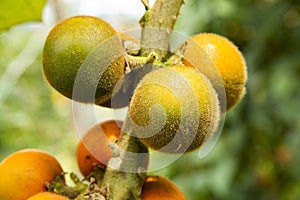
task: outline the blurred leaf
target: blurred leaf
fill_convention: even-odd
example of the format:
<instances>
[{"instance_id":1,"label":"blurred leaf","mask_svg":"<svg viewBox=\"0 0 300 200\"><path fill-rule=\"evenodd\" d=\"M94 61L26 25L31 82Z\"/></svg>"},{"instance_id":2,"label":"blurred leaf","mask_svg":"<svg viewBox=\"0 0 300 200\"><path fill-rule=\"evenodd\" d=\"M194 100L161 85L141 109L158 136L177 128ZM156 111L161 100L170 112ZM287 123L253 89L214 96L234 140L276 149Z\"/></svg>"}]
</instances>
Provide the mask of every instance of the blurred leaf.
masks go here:
<instances>
[{"instance_id":1,"label":"blurred leaf","mask_svg":"<svg viewBox=\"0 0 300 200\"><path fill-rule=\"evenodd\" d=\"M16 24L31 21L40 21L41 19L42 11L44 6L46 2L46 0L29 0L25 1L19 0L1 0L0 3L0 9L1 7L0 14L0 30L5 29L7 29Z\"/></svg>"}]
</instances>

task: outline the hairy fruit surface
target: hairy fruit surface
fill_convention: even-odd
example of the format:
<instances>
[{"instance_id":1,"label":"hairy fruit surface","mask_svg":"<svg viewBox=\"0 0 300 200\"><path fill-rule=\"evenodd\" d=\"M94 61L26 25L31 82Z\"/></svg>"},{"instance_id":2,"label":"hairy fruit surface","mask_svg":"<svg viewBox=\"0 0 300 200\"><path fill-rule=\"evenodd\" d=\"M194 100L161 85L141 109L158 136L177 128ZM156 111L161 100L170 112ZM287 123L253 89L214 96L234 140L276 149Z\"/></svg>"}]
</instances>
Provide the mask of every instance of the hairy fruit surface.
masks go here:
<instances>
[{"instance_id":1,"label":"hairy fruit surface","mask_svg":"<svg viewBox=\"0 0 300 200\"><path fill-rule=\"evenodd\" d=\"M246 64L243 56L236 46L232 42L226 38L222 36L212 33L202 33L194 36L189 39L184 53L184 57L183 62L188 66L194 66L188 61L198 60L195 62L201 65L201 60L206 60L202 57L208 55L215 65L219 73L219 74L208 75L206 74L211 81L214 86L217 87L218 76L221 76L225 90L226 96L226 103L227 101L226 110L228 111L241 100L245 93L245 86L247 79L247 73ZM203 55L199 54L199 48L203 49L207 55Z\"/></svg>"},{"instance_id":2,"label":"hairy fruit surface","mask_svg":"<svg viewBox=\"0 0 300 200\"><path fill-rule=\"evenodd\" d=\"M76 16L64 20L56 25L49 33L44 46L43 55L43 70L46 78L50 84L59 92L65 96L76 101L87 103L95 103L99 105L104 105L111 98L113 89L118 81L124 74L124 55L121 40L116 31L106 22L99 18L88 16Z\"/></svg>"},{"instance_id":3,"label":"hairy fruit surface","mask_svg":"<svg viewBox=\"0 0 300 200\"><path fill-rule=\"evenodd\" d=\"M129 108L130 117L134 123L132 127L135 133L145 145L156 150L169 153L181 153L191 151L200 147L205 141L211 137L217 129L220 115L217 95L209 81L206 77L195 69L190 67L180 66L174 66L172 67L165 67L151 72L144 77L139 84L132 97Z\"/></svg>"}]
</instances>

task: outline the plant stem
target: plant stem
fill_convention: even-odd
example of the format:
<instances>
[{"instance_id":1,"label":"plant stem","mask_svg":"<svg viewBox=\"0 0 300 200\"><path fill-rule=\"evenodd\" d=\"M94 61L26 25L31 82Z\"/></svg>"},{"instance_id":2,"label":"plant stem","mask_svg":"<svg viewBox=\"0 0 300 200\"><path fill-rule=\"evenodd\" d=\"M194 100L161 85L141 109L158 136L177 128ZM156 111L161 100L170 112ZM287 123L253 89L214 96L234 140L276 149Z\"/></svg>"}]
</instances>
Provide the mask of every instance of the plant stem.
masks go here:
<instances>
[{"instance_id":1,"label":"plant stem","mask_svg":"<svg viewBox=\"0 0 300 200\"><path fill-rule=\"evenodd\" d=\"M141 41L141 56L146 56L152 51L156 52L159 56L158 57L159 60L164 60L168 54L170 37L180 10L181 6L184 2L184 0L157 0L152 8L146 11L144 15L141 19L140 24L142 28Z\"/></svg>"},{"instance_id":2,"label":"plant stem","mask_svg":"<svg viewBox=\"0 0 300 200\"><path fill-rule=\"evenodd\" d=\"M146 176L146 170L148 163L149 156L147 147L142 144L138 138L134 136L130 118L128 113L124 123L119 141L116 146L112 144L113 155L108 164L101 187L107 191L108 200L141 200L141 193L144 180ZM183 0L157 0L151 10L148 6L148 2L144 0L143 2L146 8L145 14L140 21L140 24L142 28L141 43L141 49L140 56L147 57L153 54L153 51L158 57L154 59L157 59L162 62L168 56L169 40L181 6L183 4ZM146 59L146 63L153 61ZM130 69L135 67L129 66ZM145 62L143 59L141 62Z\"/></svg>"},{"instance_id":3,"label":"plant stem","mask_svg":"<svg viewBox=\"0 0 300 200\"><path fill-rule=\"evenodd\" d=\"M113 200L136 200L140 199L142 186L146 175L145 173L149 160L148 148L142 144L138 138L134 137L131 127L130 119L128 117L124 123L119 141L117 145L112 146L113 155L111 159L108 164L102 184L102 187L107 188L108 194L108 199Z\"/></svg>"}]
</instances>

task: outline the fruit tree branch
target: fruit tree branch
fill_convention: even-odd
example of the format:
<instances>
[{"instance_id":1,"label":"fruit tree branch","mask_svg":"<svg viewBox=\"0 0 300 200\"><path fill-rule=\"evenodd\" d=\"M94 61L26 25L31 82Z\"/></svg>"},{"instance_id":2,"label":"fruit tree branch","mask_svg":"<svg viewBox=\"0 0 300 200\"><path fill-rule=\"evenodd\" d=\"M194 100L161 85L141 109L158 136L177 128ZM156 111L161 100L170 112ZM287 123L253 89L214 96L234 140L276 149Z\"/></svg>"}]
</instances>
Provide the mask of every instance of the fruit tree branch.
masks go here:
<instances>
[{"instance_id":1,"label":"fruit tree branch","mask_svg":"<svg viewBox=\"0 0 300 200\"><path fill-rule=\"evenodd\" d=\"M167 56L169 47L169 40L177 18L181 7L185 0L157 0L152 8L146 11L144 15L140 20L140 24L142 28L141 41L141 56L147 56L151 51L155 51L159 55L159 59L162 60Z\"/></svg>"},{"instance_id":2,"label":"fruit tree branch","mask_svg":"<svg viewBox=\"0 0 300 200\"><path fill-rule=\"evenodd\" d=\"M112 144L111 147L113 155L108 164L101 187L107 191L107 199L112 200L141 200L141 193L144 180L146 176L145 169L147 168L148 160L148 151L147 147L143 145L137 137L134 137L134 133L131 128L131 121L128 113L128 115L123 124L121 135L117 144L117 145ZM140 56L151 58L151 55L155 55L153 62L157 59L163 61L168 54L169 44L169 40L181 6L183 4L183 0L157 0L152 8L149 8L148 1L142 0L143 4L145 5L146 11L140 22L142 28L141 43L141 49ZM152 62L152 59L146 59L146 63ZM129 66L130 69L135 67Z\"/></svg>"},{"instance_id":3,"label":"fruit tree branch","mask_svg":"<svg viewBox=\"0 0 300 200\"><path fill-rule=\"evenodd\" d=\"M102 184L102 187L107 189L108 193L108 199L113 200L137 200L141 199L141 191L144 180L146 175L145 173L148 163L149 156L148 153L148 148L142 144L138 138L131 135L134 134L131 129L130 119L128 117L124 123L119 141L116 146L113 142L111 148L113 153L112 157L109 162L106 170Z\"/></svg>"}]
</instances>

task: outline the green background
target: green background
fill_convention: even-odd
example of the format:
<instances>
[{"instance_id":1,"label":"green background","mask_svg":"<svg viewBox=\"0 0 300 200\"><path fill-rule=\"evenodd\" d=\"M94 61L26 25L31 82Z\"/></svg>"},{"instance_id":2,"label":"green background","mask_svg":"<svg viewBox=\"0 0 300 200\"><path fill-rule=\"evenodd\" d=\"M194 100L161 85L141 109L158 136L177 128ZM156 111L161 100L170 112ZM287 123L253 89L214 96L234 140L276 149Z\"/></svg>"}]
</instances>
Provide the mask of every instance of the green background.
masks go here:
<instances>
[{"instance_id":1,"label":"green background","mask_svg":"<svg viewBox=\"0 0 300 200\"><path fill-rule=\"evenodd\" d=\"M275 200L280 199L289 200L300 199L300 116L300 6L300 1L276 0L186 0L176 26L177 31L190 35L202 32L213 32L226 36L235 43L244 54L248 67L249 79L247 83L247 93L243 100L227 114L221 137L211 153L203 159L196 159L197 152L185 155L171 165L154 173L165 175L174 181L183 191L189 200L214 199L240 199ZM15 151L25 148L38 148L46 150L55 155L62 164L65 170L78 172L75 156L75 151L78 140L73 120L71 102L54 91L50 87L45 81L42 72L41 55L43 43L49 29L44 29L31 23L30 27L23 25L0 31L0 160ZM1 20L1 28L21 22L13 19L8 22ZM12 19L15 13L4 13L5 5L2 0L0 17L10 15ZM31 20L40 20L40 11L29 12L36 15L27 18ZM132 24L138 23L133 21L127 21Z\"/></svg>"}]
</instances>

